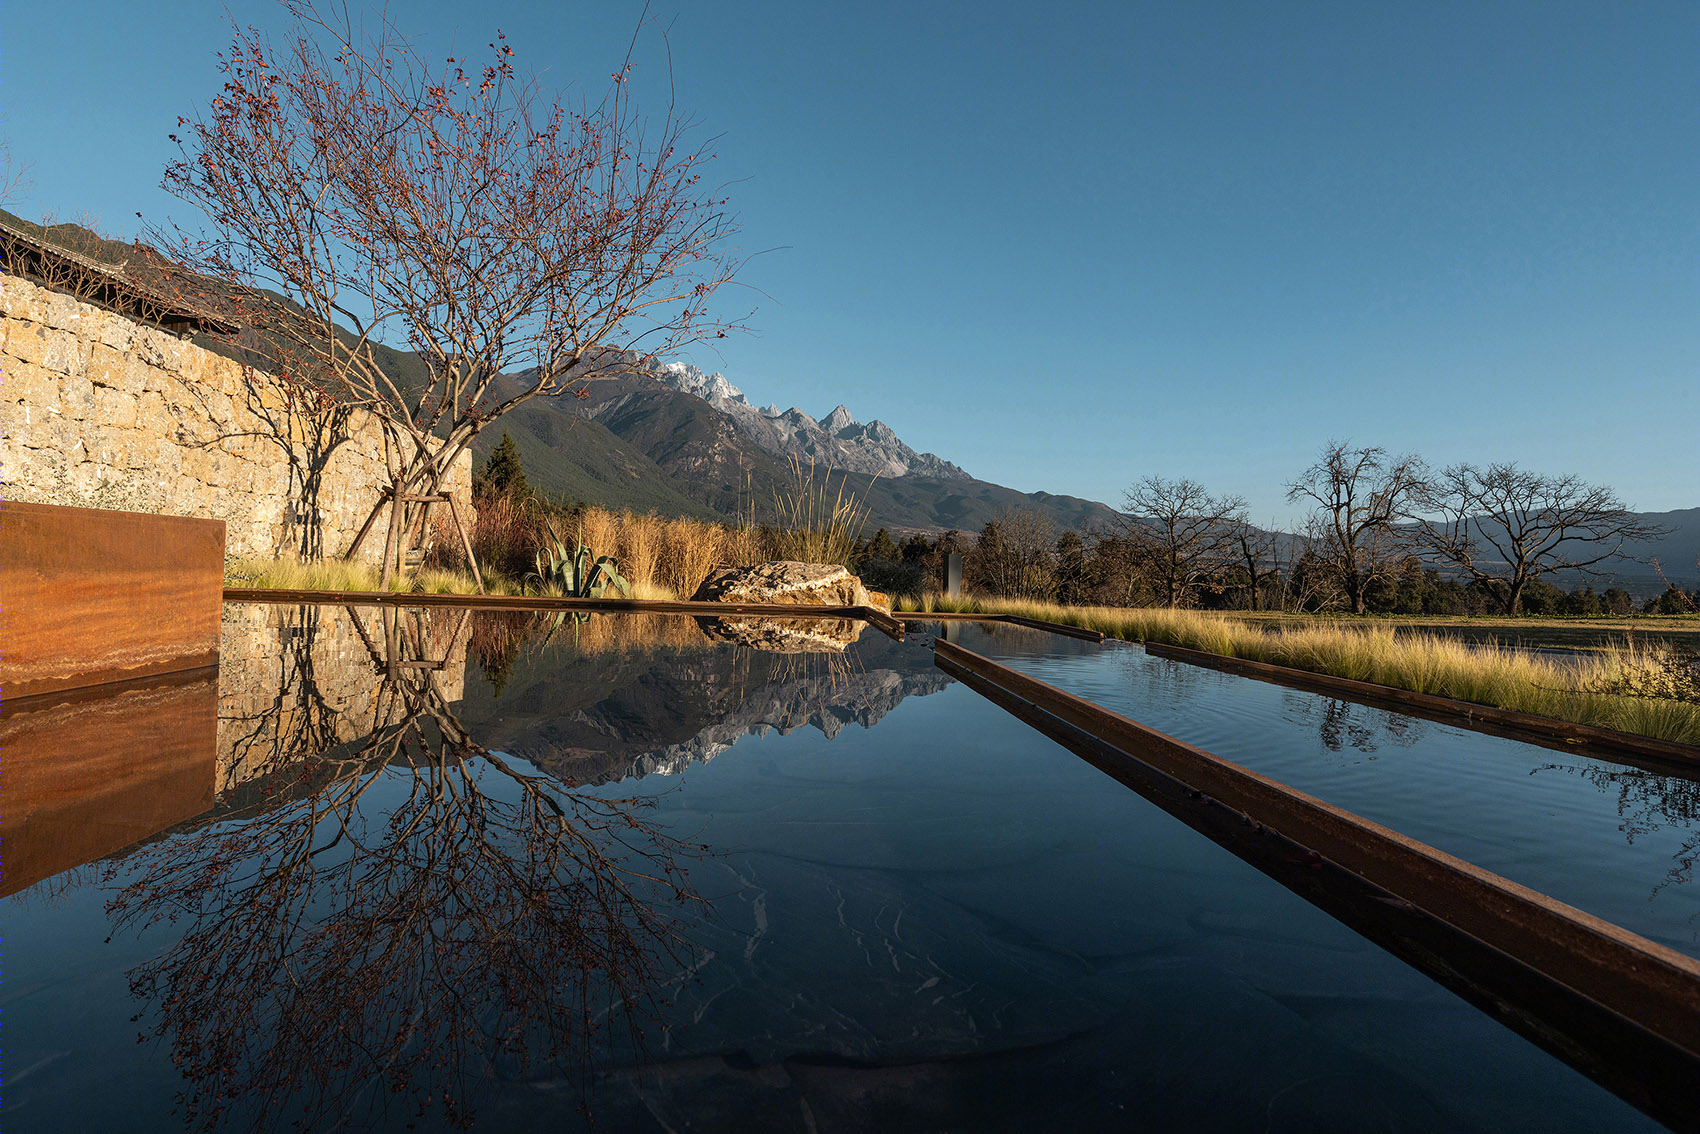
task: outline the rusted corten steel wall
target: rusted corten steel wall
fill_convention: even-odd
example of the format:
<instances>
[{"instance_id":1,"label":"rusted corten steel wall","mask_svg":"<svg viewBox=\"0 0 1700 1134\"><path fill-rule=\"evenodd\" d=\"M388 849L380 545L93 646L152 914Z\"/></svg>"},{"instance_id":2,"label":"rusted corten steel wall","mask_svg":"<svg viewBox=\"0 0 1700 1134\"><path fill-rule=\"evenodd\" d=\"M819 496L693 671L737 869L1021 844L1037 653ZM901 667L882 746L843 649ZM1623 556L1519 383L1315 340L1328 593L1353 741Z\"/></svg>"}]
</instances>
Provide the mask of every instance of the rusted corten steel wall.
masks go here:
<instances>
[{"instance_id":1,"label":"rusted corten steel wall","mask_svg":"<svg viewBox=\"0 0 1700 1134\"><path fill-rule=\"evenodd\" d=\"M0 274L0 498L224 520L230 555L246 558L335 556L345 551L387 484L383 432L376 418L360 410L306 407L275 379L167 332L40 287L17 276ZM458 460L447 486L465 517L471 516L471 454ZM360 558L376 563L384 545L381 531L362 546Z\"/></svg>"},{"instance_id":2,"label":"rusted corten steel wall","mask_svg":"<svg viewBox=\"0 0 1700 1134\"><path fill-rule=\"evenodd\" d=\"M218 664L225 527L222 521L59 507L0 500L0 697L10 699Z\"/></svg>"}]
</instances>

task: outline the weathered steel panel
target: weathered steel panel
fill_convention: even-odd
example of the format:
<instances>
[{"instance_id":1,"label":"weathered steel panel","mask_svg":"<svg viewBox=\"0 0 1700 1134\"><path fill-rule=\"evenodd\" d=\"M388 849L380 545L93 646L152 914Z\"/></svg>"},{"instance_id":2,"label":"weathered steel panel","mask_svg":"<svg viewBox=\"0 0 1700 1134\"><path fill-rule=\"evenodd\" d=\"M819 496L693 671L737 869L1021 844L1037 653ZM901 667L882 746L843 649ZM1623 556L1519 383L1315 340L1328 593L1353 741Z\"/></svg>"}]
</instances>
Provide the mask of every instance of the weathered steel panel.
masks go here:
<instances>
[{"instance_id":1,"label":"weathered steel panel","mask_svg":"<svg viewBox=\"0 0 1700 1134\"><path fill-rule=\"evenodd\" d=\"M209 666L217 663L222 592L225 524L221 521L0 501L0 696L11 698Z\"/></svg>"},{"instance_id":2,"label":"weathered steel panel","mask_svg":"<svg viewBox=\"0 0 1700 1134\"><path fill-rule=\"evenodd\" d=\"M24 699L7 698L0 710L0 846L0 896L12 894L41 880L112 853L210 809L214 796L218 700L217 669L201 670Z\"/></svg>"}]
</instances>

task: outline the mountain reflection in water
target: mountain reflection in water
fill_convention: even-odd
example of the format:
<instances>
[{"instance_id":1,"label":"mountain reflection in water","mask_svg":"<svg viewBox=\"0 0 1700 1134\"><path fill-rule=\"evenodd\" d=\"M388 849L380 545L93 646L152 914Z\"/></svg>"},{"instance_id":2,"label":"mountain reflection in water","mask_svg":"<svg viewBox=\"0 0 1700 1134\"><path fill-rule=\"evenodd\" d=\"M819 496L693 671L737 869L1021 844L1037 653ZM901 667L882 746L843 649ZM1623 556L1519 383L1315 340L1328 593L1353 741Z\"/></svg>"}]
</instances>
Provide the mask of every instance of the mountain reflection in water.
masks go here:
<instances>
[{"instance_id":1,"label":"mountain reflection in water","mask_svg":"<svg viewBox=\"0 0 1700 1134\"><path fill-rule=\"evenodd\" d=\"M660 615L631 615L557 627L545 620L493 619L483 624L484 638L495 638L504 627L524 644L505 641L486 648L475 629L472 653L501 682L470 682L460 713L486 744L525 758L568 784L600 784L634 775L675 773L692 763L710 760L746 735L813 727L831 738L851 722L870 728L906 697L932 695L952 682L932 665L930 652L868 632L847 652L779 651L726 646L716 621Z\"/></svg>"},{"instance_id":2,"label":"mountain reflection in water","mask_svg":"<svg viewBox=\"0 0 1700 1134\"><path fill-rule=\"evenodd\" d=\"M871 725L904 697L945 687L925 650L890 651L883 637L844 654L774 653L713 642L693 620L647 616L570 621L550 616L415 610L230 607L226 613L213 806L109 862L111 933L136 936L165 921L176 940L127 974L145 1028L165 1044L186 1083L180 1101L189 1120L203 1127L362 1124L414 1118L470 1124L478 1080L549 1068L551 1074L583 1075L595 1050L635 1050L660 998L693 974L700 958L683 929L705 913L687 878L687 863L709 854L646 818L656 800L571 789L707 761L749 732ZM466 674L468 646L485 679Z\"/></svg>"}]
</instances>

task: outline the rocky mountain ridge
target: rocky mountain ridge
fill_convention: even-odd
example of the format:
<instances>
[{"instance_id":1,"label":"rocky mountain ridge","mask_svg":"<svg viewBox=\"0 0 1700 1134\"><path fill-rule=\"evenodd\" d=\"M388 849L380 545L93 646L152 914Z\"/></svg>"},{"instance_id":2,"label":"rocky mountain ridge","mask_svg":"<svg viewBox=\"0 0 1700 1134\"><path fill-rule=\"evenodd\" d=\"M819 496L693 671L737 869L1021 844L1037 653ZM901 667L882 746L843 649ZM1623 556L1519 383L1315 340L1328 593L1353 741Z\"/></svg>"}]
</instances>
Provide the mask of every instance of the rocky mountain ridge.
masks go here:
<instances>
[{"instance_id":1,"label":"rocky mountain ridge","mask_svg":"<svg viewBox=\"0 0 1700 1134\"><path fill-rule=\"evenodd\" d=\"M655 375L663 385L701 399L731 419L742 433L766 451L782 457L794 457L839 470L892 477L923 475L943 480L972 479L964 469L931 453L918 453L902 441L888 425L876 419L864 424L857 421L842 403L819 421L796 406L781 412L775 403L763 408L754 405L720 373L707 374L695 365L671 362L658 367Z\"/></svg>"},{"instance_id":2,"label":"rocky mountain ridge","mask_svg":"<svg viewBox=\"0 0 1700 1134\"><path fill-rule=\"evenodd\" d=\"M795 444L788 454L778 428L787 414L755 409L723 376L674 372L674 382L662 380L658 367L634 365L602 368L577 391L536 399L516 408L483 434L474 449L482 459L506 432L512 435L533 485L555 499L727 519L769 510L775 500L796 490L796 477L786 463L793 458L836 470L830 480L868 509L868 531L883 527L893 532L978 531L984 523L1013 508L1037 509L1063 529L1105 528L1115 523L1118 515L1103 503L1041 492L1028 493L975 479L956 466L903 445L883 422L856 423L847 408L836 409L821 423L799 410L792 410ZM518 391L528 376L516 375L499 381L502 397ZM711 398L750 409L742 415L719 409ZM699 385L710 397L680 389L676 382ZM904 475L892 475L894 464L908 468Z\"/></svg>"}]
</instances>

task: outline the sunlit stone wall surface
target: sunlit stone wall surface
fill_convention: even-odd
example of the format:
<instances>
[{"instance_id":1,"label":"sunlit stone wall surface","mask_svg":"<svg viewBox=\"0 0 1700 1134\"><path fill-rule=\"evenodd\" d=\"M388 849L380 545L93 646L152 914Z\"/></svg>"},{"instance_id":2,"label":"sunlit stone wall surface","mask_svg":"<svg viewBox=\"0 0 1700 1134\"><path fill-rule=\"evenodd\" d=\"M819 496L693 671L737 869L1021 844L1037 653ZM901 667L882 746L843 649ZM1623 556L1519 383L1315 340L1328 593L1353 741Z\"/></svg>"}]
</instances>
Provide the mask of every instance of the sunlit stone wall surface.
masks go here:
<instances>
[{"instance_id":1,"label":"sunlit stone wall surface","mask_svg":"<svg viewBox=\"0 0 1700 1134\"><path fill-rule=\"evenodd\" d=\"M376 419L362 411L314 412L291 402L277 380L178 337L9 275L0 274L0 496L24 501L223 519L227 526L227 554L240 557L317 556L344 552L386 485L383 435ZM469 517L471 454L458 461L448 488ZM373 562L382 555L382 531L362 545L361 556Z\"/></svg>"},{"instance_id":2,"label":"sunlit stone wall surface","mask_svg":"<svg viewBox=\"0 0 1700 1134\"><path fill-rule=\"evenodd\" d=\"M225 604L221 631L215 789L220 795L244 783L288 771L304 759L367 736L398 718L410 703L383 690L391 660L402 678L415 686L428 681L441 703L454 704L464 696L468 633L457 612L425 618L426 612L377 607L348 608L283 605Z\"/></svg>"}]
</instances>

